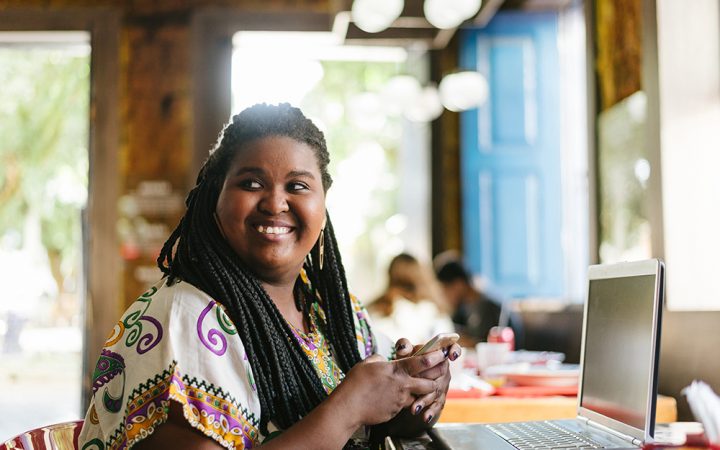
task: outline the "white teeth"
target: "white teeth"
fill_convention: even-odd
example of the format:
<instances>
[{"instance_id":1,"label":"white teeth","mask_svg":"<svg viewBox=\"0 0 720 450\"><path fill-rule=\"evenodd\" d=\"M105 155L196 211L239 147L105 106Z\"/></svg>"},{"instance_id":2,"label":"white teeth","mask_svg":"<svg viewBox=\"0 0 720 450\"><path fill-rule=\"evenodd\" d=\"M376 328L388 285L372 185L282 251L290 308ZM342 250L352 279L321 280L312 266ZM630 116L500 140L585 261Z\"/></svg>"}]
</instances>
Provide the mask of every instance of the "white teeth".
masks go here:
<instances>
[{"instance_id":1,"label":"white teeth","mask_svg":"<svg viewBox=\"0 0 720 450\"><path fill-rule=\"evenodd\" d=\"M267 234L284 234L289 233L290 229L289 227L271 227L273 226L265 227L261 225L257 227L257 229L260 233Z\"/></svg>"}]
</instances>

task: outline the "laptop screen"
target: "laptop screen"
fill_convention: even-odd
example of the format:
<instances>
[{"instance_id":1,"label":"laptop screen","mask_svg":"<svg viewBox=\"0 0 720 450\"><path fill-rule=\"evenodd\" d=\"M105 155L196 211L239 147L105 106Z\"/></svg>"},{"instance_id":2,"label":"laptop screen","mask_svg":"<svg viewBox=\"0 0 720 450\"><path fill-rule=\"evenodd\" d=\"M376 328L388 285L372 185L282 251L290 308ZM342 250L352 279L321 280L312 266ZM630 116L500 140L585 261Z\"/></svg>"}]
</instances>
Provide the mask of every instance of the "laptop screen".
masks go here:
<instances>
[{"instance_id":1,"label":"laptop screen","mask_svg":"<svg viewBox=\"0 0 720 450\"><path fill-rule=\"evenodd\" d=\"M597 279L591 279L589 285L586 325L585 346L580 406L641 430L645 427L650 395L649 383L653 382L653 360L655 356L653 340L656 279L655 274Z\"/></svg>"}]
</instances>

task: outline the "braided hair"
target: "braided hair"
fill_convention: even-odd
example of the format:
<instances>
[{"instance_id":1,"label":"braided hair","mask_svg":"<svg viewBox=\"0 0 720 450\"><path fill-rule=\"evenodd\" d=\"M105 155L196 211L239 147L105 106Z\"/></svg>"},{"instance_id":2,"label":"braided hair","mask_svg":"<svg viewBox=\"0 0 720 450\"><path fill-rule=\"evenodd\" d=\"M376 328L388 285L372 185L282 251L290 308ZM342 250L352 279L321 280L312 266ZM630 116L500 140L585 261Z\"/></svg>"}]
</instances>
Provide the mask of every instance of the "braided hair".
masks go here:
<instances>
[{"instance_id":1,"label":"braided hair","mask_svg":"<svg viewBox=\"0 0 720 450\"><path fill-rule=\"evenodd\" d=\"M243 265L239 257L224 238L214 219L216 204L229 167L238 151L248 142L265 137L288 137L309 145L314 151L322 177L324 191L333 183L328 171L329 156L323 134L300 110L285 103L276 106L263 104L253 106L234 116L222 131L218 142L201 168L195 185L186 199L187 210L163 247L157 260L159 267L172 283L176 279L187 281L224 305L244 344L256 383L261 408L260 431L266 435L270 419L281 429L286 429L307 414L327 396L313 365L301 349L290 327L253 272ZM312 302L321 299L326 319L319 324L327 338L336 362L345 373L361 360L355 335L352 307L344 269L330 218L326 217L325 231L320 235L324 242L324 260L322 269L319 263L320 238L304 262L304 268L314 292L309 292L305 283L297 282L296 289L305 289L304 302L298 306L307 315Z\"/></svg>"}]
</instances>

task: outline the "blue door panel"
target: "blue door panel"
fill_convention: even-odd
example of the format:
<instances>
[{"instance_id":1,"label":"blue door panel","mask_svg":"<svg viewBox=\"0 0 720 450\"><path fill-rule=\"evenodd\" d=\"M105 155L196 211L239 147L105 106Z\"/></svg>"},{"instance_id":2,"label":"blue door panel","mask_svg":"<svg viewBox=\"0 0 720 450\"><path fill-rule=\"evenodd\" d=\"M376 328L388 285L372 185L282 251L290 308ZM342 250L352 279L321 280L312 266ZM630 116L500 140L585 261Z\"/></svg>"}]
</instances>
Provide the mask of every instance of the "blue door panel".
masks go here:
<instances>
[{"instance_id":1,"label":"blue door panel","mask_svg":"<svg viewBox=\"0 0 720 450\"><path fill-rule=\"evenodd\" d=\"M466 259L472 271L488 279L493 292L503 297L561 296L563 287L561 232L560 140L559 73L557 49L557 15L548 13L504 13L497 15L486 28L464 30L461 36L461 65L465 68L479 71L486 76L490 89L489 100L482 107L461 114L461 172L463 192L463 227Z\"/></svg>"},{"instance_id":2,"label":"blue door panel","mask_svg":"<svg viewBox=\"0 0 720 450\"><path fill-rule=\"evenodd\" d=\"M526 268L528 257L528 244L530 240L527 232L528 212L527 198L525 194L525 177L519 174L499 177L495 194L497 201L497 205L511 205L511 207L500 207L495 210L497 239L496 246L497 264L495 272L496 281L501 284L508 284L523 283L527 272Z\"/></svg>"},{"instance_id":3,"label":"blue door panel","mask_svg":"<svg viewBox=\"0 0 720 450\"><path fill-rule=\"evenodd\" d=\"M490 51L490 83L496 95L492 95L491 108L492 132L492 144L501 148L512 145L526 145L525 128L525 114L517 114L524 111L526 95L523 79L523 54L522 47L517 40L507 42L496 42L492 44Z\"/></svg>"}]
</instances>

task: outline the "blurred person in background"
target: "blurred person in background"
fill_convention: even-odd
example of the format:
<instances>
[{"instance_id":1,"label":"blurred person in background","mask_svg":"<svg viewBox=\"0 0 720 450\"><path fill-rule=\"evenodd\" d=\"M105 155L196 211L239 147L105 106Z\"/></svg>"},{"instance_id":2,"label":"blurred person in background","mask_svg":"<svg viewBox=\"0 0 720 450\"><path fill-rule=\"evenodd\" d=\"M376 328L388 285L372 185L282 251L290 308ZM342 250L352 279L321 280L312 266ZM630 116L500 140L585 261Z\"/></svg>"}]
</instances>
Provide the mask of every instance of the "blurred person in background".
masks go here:
<instances>
[{"instance_id":1,"label":"blurred person in background","mask_svg":"<svg viewBox=\"0 0 720 450\"><path fill-rule=\"evenodd\" d=\"M449 251L437 255L434 260L434 267L437 278L442 286L445 298L452 309L451 317L457 331L461 336L462 345L469 346L486 341L491 328L498 325L501 313L501 306L486 294L475 287L472 278L456 251Z\"/></svg>"},{"instance_id":2,"label":"blurred person in background","mask_svg":"<svg viewBox=\"0 0 720 450\"><path fill-rule=\"evenodd\" d=\"M374 325L380 331L394 340L404 337L413 342L425 342L439 332L454 332L453 323L449 315L447 304L442 295L442 290L434 277L430 268L426 268L414 257L406 253L401 253L393 258L388 267L388 284L385 292L367 306Z\"/></svg>"}]
</instances>

